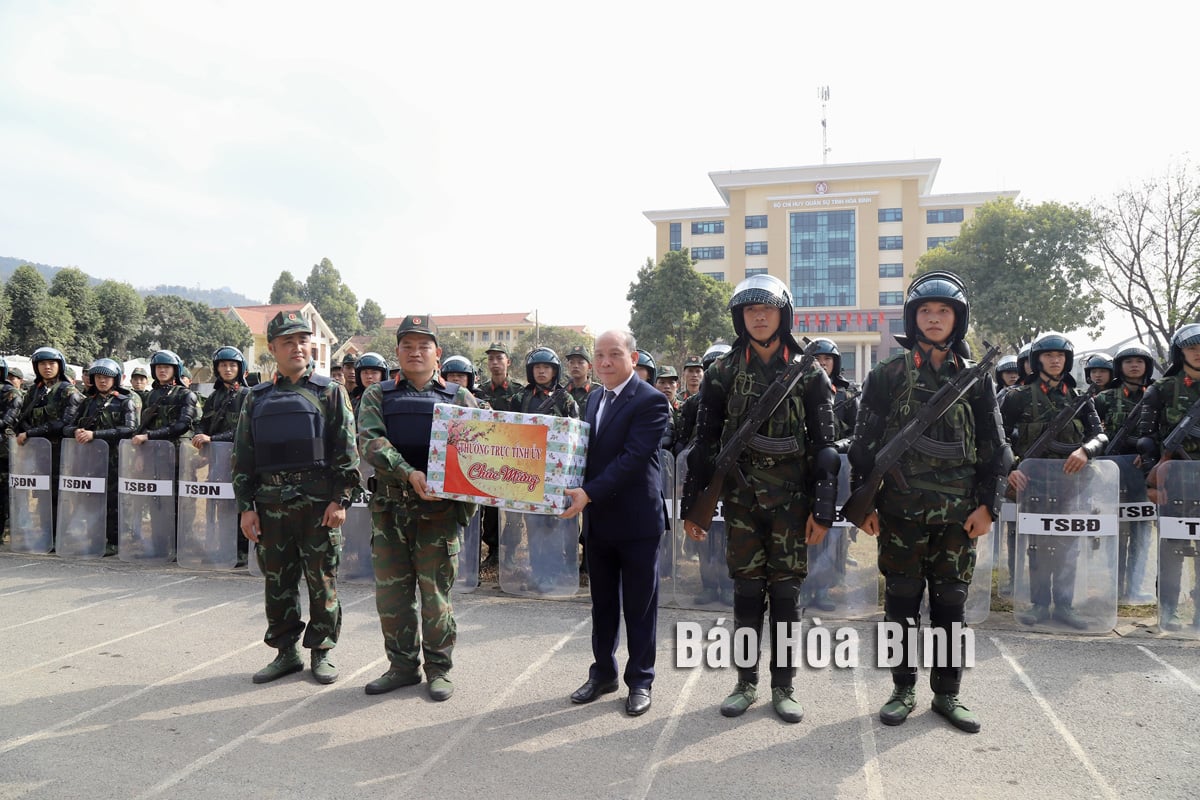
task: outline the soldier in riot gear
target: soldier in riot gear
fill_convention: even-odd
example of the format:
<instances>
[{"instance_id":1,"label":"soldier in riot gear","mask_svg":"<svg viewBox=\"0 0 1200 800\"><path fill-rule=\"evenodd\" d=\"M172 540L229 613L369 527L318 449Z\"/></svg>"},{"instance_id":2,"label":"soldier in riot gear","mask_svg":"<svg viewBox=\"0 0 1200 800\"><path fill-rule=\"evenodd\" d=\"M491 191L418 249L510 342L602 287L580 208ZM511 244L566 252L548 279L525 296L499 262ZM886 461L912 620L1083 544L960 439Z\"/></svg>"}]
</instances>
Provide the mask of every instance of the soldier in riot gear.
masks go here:
<instances>
[{"instance_id":1,"label":"soldier in riot gear","mask_svg":"<svg viewBox=\"0 0 1200 800\"><path fill-rule=\"evenodd\" d=\"M468 389L476 399L480 408L490 409L490 405L476 384L476 369L468 357L460 355L452 355L444 359L440 370L442 377L451 382L456 383Z\"/></svg>"},{"instance_id":2,"label":"soldier in riot gear","mask_svg":"<svg viewBox=\"0 0 1200 800\"><path fill-rule=\"evenodd\" d=\"M496 411L515 411L513 401L523 387L520 382L508 376L511 360L508 347L502 342L497 341L490 344L485 352L489 379L479 387L480 393ZM481 570L496 568L498 563L499 516L497 507L483 506L481 513L481 542L489 547L488 557L481 565Z\"/></svg>"},{"instance_id":3,"label":"soldier in riot gear","mask_svg":"<svg viewBox=\"0 0 1200 800\"><path fill-rule=\"evenodd\" d=\"M1103 352L1090 355L1084 362L1084 374L1086 382L1089 386L1095 384L1099 385L1101 391L1108 389L1114 380L1115 374L1113 357Z\"/></svg>"},{"instance_id":4,"label":"soldier in riot gear","mask_svg":"<svg viewBox=\"0 0 1200 800\"><path fill-rule=\"evenodd\" d=\"M788 628L795 634L800 619L799 592L807 571L806 544L820 544L834 521L839 461L835 448L831 385L824 371L815 366L806 372L760 428L752 444L740 454L739 467L748 485L745 489L732 480L724 483L723 506L727 530L727 563L734 582L734 624L752 633L754 666L739 669L736 687L720 706L723 716L739 716L757 699L757 654L764 618L769 608L771 623L771 689L773 709L782 720L800 722L804 713L794 694L795 663L782 648L779 633ZM739 283L728 304L737 338L731 350L708 367L702 385L696 425L696 440L689 458L681 510L685 517L714 473L716 455L749 415L761 397L802 350L790 332L793 313L792 296L782 281L772 276L758 274ZM703 542L706 532L689 520L684 527L691 539Z\"/></svg>"},{"instance_id":5,"label":"soldier in riot gear","mask_svg":"<svg viewBox=\"0 0 1200 800\"><path fill-rule=\"evenodd\" d=\"M695 393L690 395L680 406L678 418L678 427L675 432L673 448L674 455L679 455L687 446L691 442L694 431L697 413L699 408L699 396L700 392L699 387ZM701 378L710 365L721 356L730 351L730 345L720 342L714 342L701 358Z\"/></svg>"},{"instance_id":6,"label":"soldier in riot gear","mask_svg":"<svg viewBox=\"0 0 1200 800\"><path fill-rule=\"evenodd\" d=\"M1169 356L1170 362L1162 377L1147 389L1138 427L1139 437L1137 448L1142 458L1142 466L1150 471L1152 497L1157 498L1155 466L1162 460L1185 457L1195 460L1200 459L1200 431L1194 426L1182 443L1182 453L1162 453L1162 441L1174 431L1200 397L1200 323L1190 323L1179 328L1172 337ZM1181 548L1160 547L1159 611L1160 627L1168 631L1179 631L1184 623L1178 613L1181 589L1183 558L1190 556L1196 559L1196 545L1186 541ZM1190 589L1195 611L1190 624L1200 631L1200 584ZM1200 569L1195 569L1196 580L1200 583Z\"/></svg>"},{"instance_id":7,"label":"soldier in riot gear","mask_svg":"<svg viewBox=\"0 0 1200 800\"><path fill-rule=\"evenodd\" d=\"M1006 394L1000 407L1005 430L1013 433L1012 446L1018 462L1047 425L1065 405L1079 402L1080 395L1071 372L1074 346L1062 333L1048 332L1041 335L1031 344L1029 363L1033 371L1022 384ZM1028 625L1038 624L1052 618L1080 631L1089 625L1073 608L1075 575L1079 544L1077 539L1070 539L1066 544L1057 544L1055 550L1033 551L1029 553L1030 586L1032 609L1017 616L1019 621ZM1107 441L1093 401L1087 400L1071 423L1066 426L1040 457L1064 459L1063 473L1074 474L1083 469L1089 459L1101 454ZM1009 476L1010 485L1019 493L1028 486L1028 478L1014 467Z\"/></svg>"},{"instance_id":8,"label":"soldier in riot gear","mask_svg":"<svg viewBox=\"0 0 1200 800\"><path fill-rule=\"evenodd\" d=\"M446 701L455 690L450 675L456 630L450 593L457 574L461 527L467 524L476 509L473 504L439 498L429 494L426 474L434 407L438 402L476 408L475 399L466 388L444 381L437 372L440 354L435 323L425 315L406 316L397 330L397 353L402 369L402 379L372 385L364 395L360 408L359 448L365 460L375 468L376 485L371 502L373 520L372 561L375 571L377 608L390 667L384 674L366 685L366 694L380 694L420 682L422 661L431 699Z\"/></svg>"},{"instance_id":9,"label":"soldier in riot gear","mask_svg":"<svg viewBox=\"0 0 1200 800\"><path fill-rule=\"evenodd\" d=\"M120 440L132 437L139 423L138 408L132 391L121 387L122 366L113 359L102 358L92 362L87 371L92 386L74 423L64 428L63 435L83 444L99 439L108 443L107 515L105 555L114 555L117 550L117 526L118 508L117 497L119 453L118 444Z\"/></svg>"},{"instance_id":10,"label":"soldier in riot gear","mask_svg":"<svg viewBox=\"0 0 1200 800\"><path fill-rule=\"evenodd\" d=\"M639 378L652 386L656 386L658 374L658 367L654 358L647 350L637 349L638 360L634 367L634 372ZM675 440L675 413L674 406L671 406L671 413L668 419L668 424L664 430L660 444L660 449L670 450Z\"/></svg>"},{"instance_id":11,"label":"soldier in riot gear","mask_svg":"<svg viewBox=\"0 0 1200 800\"><path fill-rule=\"evenodd\" d=\"M195 393L182 384L180 377L184 368L180 357L170 350L160 350L153 354L150 360L150 366L155 375L153 387L143 407L140 425L132 440L135 446L150 440L170 440L177 444L182 440L191 438L194 424L198 415L198 402Z\"/></svg>"},{"instance_id":12,"label":"soldier in riot gear","mask_svg":"<svg viewBox=\"0 0 1200 800\"><path fill-rule=\"evenodd\" d=\"M602 385L592 380L590 376L592 357L586 348L581 346L574 346L566 353L566 365L569 381L566 385L567 390L575 401L579 409L580 419L584 417L586 410L586 404L591 393L597 389L603 389Z\"/></svg>"},{"instance_id":13,"label":"soldier in riot gear","mask_svg":"<svg viewBox=\"0 0 1200 800\"><path fill-rule=\"evenodd\" d=\"M389 369L387 361L380 354L373 352L366 352L359 357L355 364L354 371L356 388L350 394L352 408L356 414L363 393L368 386L388 379Z\"/></svg>"},{"instance_id":14,"label":"soldier in riot gear","mask_svg":"<svg viewBox=\"0 0 1200 800\"><path fill-rule=\"evenodd\" d=\"M14 424L21 409L21 393L9 380L10 369L7 360L0 356L0 539L4 536L5 525L7 520L9 507L8 497L9 471L8 433Z\"/></svg>"},{"instance_id":15,"label":"soldier in riot gear","mask_svg":"<svg viewBox=\"0 0 1200 800\"><path fill-rule=\"evenodd\" d=\"M267 645L278 650L277 658L253 675L253 683L267 683L305 668L296 644L303 634L303 646L309 649L312 674L322 685L334 682L339 674L328 653L337 644L342 618L336 583L345 512L361 493L353 414L344 388L316 372L310 357L311 324L298 311L280 311L267 326L268 347L277 365L274 379L254 386L244 403L235 434L233 481L243 535L256 544L255 555L266 583ZM302 618L298 584L302 577L308 586L310 620L306 626Z\"/></svg>"},{"instance_id":16,"label":"soldier in riot gear","mask_svg":"<svg viewBox=\"0 0 1200 800\"><path fill-rule=\"evenodd\" d=\"M920 441L884 479L875 507L861 528L879 539L879 566L885 580L885 619L904 626L905 646L916 635L922 597L928 587L930 625L947 631L947 639L954 642L953 627L964 623L964 609L976 561L976 539L988 532L998 511L998 493L1009 458L990 375L975 383L945 414L928 427ZM857 488L873 470L876 453L911 420L916 408L972 363L966 357L965 339L971 311L963 283L954 273L932 272L917 277L909 287L903 311L905 334L897 339L907 352L880 361L866 380L850 453L852 487ZM934 710L955 726L970 733L980 730L979 717L959 701L962 669L951 663L935 663L930 676ZM892 668L893 692L878 714L882 722L891 726L903 723L916 704L917 665L904 662ZM953 656L940 652L939 661Z\"/></svg>"},{"instance_id":17,"label":"soldier in riot gear","mask_svg":"<svg viewBox=\"0 0 1200 800\"><path fill-rule=\"evenodd\" d=\"M198 451L213 441L233 442L242 407L250 391L245 384L245 360L240 350L231 346L222 346L213 353L211 362L214 381L214 387L203 407L191 443ZM237 565L242 566L248 557L248 541L239 531L237 542Z\"/></svg>"},{"instance_id":18,"label":"soldier in riot gear","mask_svg":"<svg viewBox=\"0 0 1200 800\"><path fill-rule=\"evenodd\" d=\"M528 354L525 361L525 367L527 383L512 401L512 410L527 414L538 413L549 413L557 416L573 418L579 418L578 407L571 395L565 391L561 392L554 401L550 411L542 412L538 410L549 399L559 385L561 366L560 361L555 351L547 347L537 347Z\"/></svg>"},{"instance_id":19,"label":"soldier in riot gear","mask_svg":"<svg viewBox=\"0 0 1200 800\"><path fill-rule=\"evenodd\" d=\"M1003 391L1007 388L1020 382L1022 374L1021 368L1016 356L1010 354L1000 358L996 366L994 378L998 391L998 397L1003 395Z\"/></svg>"},{"instance_id":20,"label":"soldier in riot gear","mask_svg":"<svg viewBox=\"0 0 1200 800\"><path fill-rule=\"evenodd\" d=\"M63 354L55 348L41 347L32 354L31 361L36 377L33 384L25 394L20 410L11 427L11 432L15 433L18 445L23 446L30 437L47 438L51 444L52 461L51 488L55 519L57 514L59 455L64 428L74 423L83 399L82 395L67 376L67 366Z\"/></svg>"}]
</instances>

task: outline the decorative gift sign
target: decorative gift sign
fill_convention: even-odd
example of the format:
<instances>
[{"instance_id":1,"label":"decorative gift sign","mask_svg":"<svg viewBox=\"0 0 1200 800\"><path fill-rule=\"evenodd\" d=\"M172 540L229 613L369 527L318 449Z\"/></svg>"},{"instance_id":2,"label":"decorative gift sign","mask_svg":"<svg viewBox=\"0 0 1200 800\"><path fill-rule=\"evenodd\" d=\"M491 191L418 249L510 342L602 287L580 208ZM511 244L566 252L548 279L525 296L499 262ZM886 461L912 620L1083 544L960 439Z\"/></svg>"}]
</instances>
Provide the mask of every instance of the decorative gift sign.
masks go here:
<instances>
[{"instance_id":1,"label":"decorative gift sign","mask_svg":"<svg viewBox=\"0 0 1200 800\"><path fill-rule=\"evenodd\" d=\"M582 485L589 426L581 421L553 416L468 408L439 403L435 408L431 437L427 478L431 493L443 497L505 508L514 511L551 514L561 513L569 504L562 491Z\"/></svg>"}]
</instances>

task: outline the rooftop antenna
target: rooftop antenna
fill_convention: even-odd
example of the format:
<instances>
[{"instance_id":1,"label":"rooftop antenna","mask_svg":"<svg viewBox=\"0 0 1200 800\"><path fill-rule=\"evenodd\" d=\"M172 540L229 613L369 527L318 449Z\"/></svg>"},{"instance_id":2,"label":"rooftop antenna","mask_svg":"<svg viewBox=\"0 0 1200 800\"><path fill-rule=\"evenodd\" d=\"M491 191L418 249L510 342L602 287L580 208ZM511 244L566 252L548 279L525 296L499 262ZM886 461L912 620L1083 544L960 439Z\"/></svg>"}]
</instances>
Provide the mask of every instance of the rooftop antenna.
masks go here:
<instances>
[{"instance_id":1,"label":"rooftop antenna","mask_svg":"<svg viewBox=\"0 0 1200 800\"><path fill-rule=\"evenodd\" d=\"M826 106L830 97L830 91L828 86L818 87L818 96L821 102L821 110L822 116L821 120L822 134L822 164L826 164L828 155L832 151L827 142L827 129Z\"/></svg>"}]
</instances>

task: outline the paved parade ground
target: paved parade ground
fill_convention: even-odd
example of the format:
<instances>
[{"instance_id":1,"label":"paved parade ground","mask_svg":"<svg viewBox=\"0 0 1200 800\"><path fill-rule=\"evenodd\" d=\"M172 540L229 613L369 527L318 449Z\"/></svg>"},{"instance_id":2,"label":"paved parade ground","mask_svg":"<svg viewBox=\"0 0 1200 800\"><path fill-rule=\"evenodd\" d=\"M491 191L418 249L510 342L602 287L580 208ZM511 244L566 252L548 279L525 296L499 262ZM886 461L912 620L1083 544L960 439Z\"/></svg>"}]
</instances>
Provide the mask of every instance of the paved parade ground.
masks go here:
<instances>
[{"instance_id":1,"label":"paved parade ground","mask_svg":"<svg viewBox=\"0 0 1200 800\"><path fill-rule=\"evenodd\" d=\"M875 714L890 692L889 672L874 667L874 622L851 623L861 643L859 668L803 669L795 684L806 715L799 725L781 723L763 698L740 719L724 719L716 708L736 680L732 670L676 668L676 623L715 624L713 614L668 608L660 613L658 667L651 711L635 719L623 714L624 690L585 706L571 706L567 696L584 680L591 655L587 596L561 601L517 599L488 585L455 599L459 638L453 674L457 694L445 704L429 701L424 684L377 697L365 696L362 686L386 669L371 583L343 583L344 625L334 660L342 672L336 684L321 686L306 672L260 687L249 676L274 656L263 644L262 583L242 570L225 573L0 553L0 597L6 678L0 691L0 798L481 798L664 798L807 797L1034 798L1195 797L1200 739L1200 644L1161 637L1128 618L1107 637L1056 636L1018 631L1007 614L996 614L974 629L977 666L965 675L963 699L984 721L981 734L961 734L930 710L927 680L922 674L918 709L901 728L883 727Z\"/></svg>"}]
</instances>

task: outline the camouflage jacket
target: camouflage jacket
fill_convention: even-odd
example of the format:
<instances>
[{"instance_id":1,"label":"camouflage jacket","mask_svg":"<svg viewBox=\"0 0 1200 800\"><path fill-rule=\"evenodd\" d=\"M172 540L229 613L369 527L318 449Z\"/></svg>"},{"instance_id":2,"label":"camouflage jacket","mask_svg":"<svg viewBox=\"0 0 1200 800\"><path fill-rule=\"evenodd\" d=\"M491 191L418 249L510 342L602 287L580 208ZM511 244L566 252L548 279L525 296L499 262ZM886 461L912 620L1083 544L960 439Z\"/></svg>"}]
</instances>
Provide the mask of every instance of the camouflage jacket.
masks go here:
<instances>
[{"instance_id":1,"label":"camouflage jacket","mask_svg":"<svg viewBox=\"0 0 1200 800\"><path fill-rule=\"evenodd\" d=\"M1200 381L1193 379L1182 373L1159 379L1148 390L1139 419L1138 434L1151 440L1159 450L1163 440L1170 434L1183 418L1188 410L1200 397ZM1183 449L1195 459L1200 457L1200 430L1194 429L1183 441Z\"/></svg>"},{"instance_id":2,"label":"camouflage jacket","mask_svg":"<svg viewBox=\"0 0 1200 800\"><path fill-rule=\"evenodd\" d=\"M204 403L195 431L208 436L214 441L232 442L242 407L250 390L246 387L236 383L231 386L218 380L213 391Z\"/></svg>"},{"instance_id":3,"label":"camouflage jacket","mask_svg":"<svg viewBox=\"0 0 1200 800\"><path fill-rule=\"evenodd\" d=\"M687 397L682 403L675 421L675 428L673 433L672 452L678 456L688 445L692 440L695 429L695 425L700 402L700 393L698 392Z\"/></svg>"},{"instance_id":4,"label":"camouflage jacket","mask_svg":"<svg viewBox=\"0 0 1200 800\"><path fill-rule=\"evenodd\" d=\"M834 389L833 407L836 429L836 439L835 446L840 454L848 452L851 437L855 429L860 402L861 390L858 385L841 377L833 381Z\"/></svg>"},{"instance_id":5,"label":"camouflage jacket","mask_svg":"<svg viewBox=\"0 0 1200 800\"><path fill-rule=\"evenodd\" d=\"M1112 388L1105 390L1096 396L1093 401L1105 433L1111 441L1125 423L1132 410L1145 395L1145 388L1141 386L1131 387L1124 384L1118 384ZM1120 443L1114 452L1118 455L1127 455L1136 453L1138 433L1138 423L1134 422L1130 427L1124 442Z\"/></svg>"},{"instance_id":6,"label":"camouflage jacket","mask_svg":"<svg viewBox=\"0 0 1200 800\"><path fill-rule=\"evenodd\" d=\"M569 381L563 385L575 401L578 408L579 418L584 418L586 413L586 408L588 400L593 396L600 397L603 393L603 386L597 382L589 380L584 386L577 387Z\"/></svg>"},{"instance_id":7,"label":"camouflage jacket","mask_svg":"<svg viewBox=\"0 0 1200 800\"><path fill-rule=\"evenodd\" d=\"M314 373L312 362L295 383L276 373L274 381L264 382L246 394L234 436L232 481L239 511L253 510L256 503L280 504L302 496L316 503L338 501L348 507L362 492L358 453L355 446L356 428L348 397L343 386ZM304 397L315 397L323 424L326 459L324 465L314 464L311 469L292 472L259 472L256 467L253 416L256 400L272 392L301 392Z\"/></svg>"},{"instance_id":8,"label":"camouflage jacket","mask_svg":"<svg viewBox=\"0 0 1200 800\"><path fill-rule=\"evenodd\" d=\"M0 460L7 460L8 456L7 440L7 434L13 427L21 410L22 400L21 393L11 384L5 381L0 383Z\"/></svg>"},{"instance_id":9,"label":"camouflage jacket","mask_svg":"<svg viewBox=\"0 0 1200 800\"><path fill-rule=\"evenodd\" d=\"M738 463L751 488L739 488L733 480L725 481L724 499L741 505L774 508L793 500L796 495L813 497L813 457L820 449L833 446L832 387L824 370L814 364L800 379L789 395L759 429L760 443L743 449ZM748 345L740 343L707 368L702 384L695 428L695 443L688 459L688 478L684 490L682 513L687 514L696 496L708 483L714 472L717 455L750 413L757 401L797 354L784 345L764 364Z\"/></svg>"},{"instance_id":10,"label":"camouflage jacket","mask_svg":"<svg viewBox=\"0 0 1200 800\"><path fill-rule=\"evenodd\" d=\"M108 442L110 446L110 459L115 458L117 453L115 445L119 440L129 438L133 435L138 425L139 416L132 391L119 388L104 396L94 391L87 396L74 423L64 428L63 433L64 438L72 438L78 429L93 431L94 438Z\"/></svg>"},{"instance_id":11,"label":"camouflage jacket","mask_svg":"<svg viewBox=\"0 0 1200 800\"><path fill-rule=\"evenodd\" d=\"M497 387L489 380L477 385L477 392L487 399L493 409L500 411L519 411L513 402L525 385L513 379L509 379Z\"/></svg>"},{"instance_id":12,"label":"camouflage jacket","mask_svg":"<svg viewBox=\"0 0 1200 800\"><path fill-rule=\"evenodd\" d=\"M1010 439L1014 453L1019 460L1063 407L1069 403L1077 403L1082 393L1064 381L1053 387L1038 379L1035 383L1010 387L1000 404L1004 428ZM1081 446L1090 458L1101 454L1106 443L1102 425L1093 402L1089 400L1079 411L1071 423L1063 427L1050 445L1038 457L1064 459Z\"/></svg>"},{"instance_id":13,"label":"camouflage jacket","mask_svg":"<svg viewBox=\"0 0 1200 800\"><path fill-rule=\"evenodd\" d=\"M197 399L195 393L179 384L162 385L156 383L143 407L140 426L137 433L146 435L150 440L171 440L191 439L193 425L197 415Z\"/></svg>"},{"instance_id":14,"label":"camouflage jacket","mask_svg":"<svg viewBox=\"0 0 1200 800\"><path fill-rule=\"evenodd\" d=\"M579 418L580 414L578 406L570 393L565 391L554 400L551 410L544 412L537 411L546 401L552 393L535 385L527 385L511 400L511 410L525 414L546 413L560 417Z\"/></svg>"},{"instance_id":15,"label":"camouflage jacket","mask_svg":"<svg viewBox=\"0 0 1200 800\"><path fill-rule=\"evenodd\" d=\"M12 428L13 433L25 433L29 436L61 440L64 427L73 423L78 413L83 397L71 382L63 380L58 381L48 388L39 380L25 395L17 418Z\"/></svg>"},{"instance_id":16,"label":"camouflage jacket","mask_svg":"<svg viewBox=\"0 0 1200 800\"><path fill-rule=\"evenodd\" d=\"M978 506L983 505L995 516L998 512L998 491L1010 459L991 376L985 374L944 414L924 431L922 441L907 452L885 478L876 499L876 507L887 516L933 524L963 523ZM951 352L936 371L927 351L918 347L876 363L864 385L849 453L852 485L858 488L875 466L875 454L907 425L919 408L961 371L974 363Z\"/></svg>"}]
</instances>

